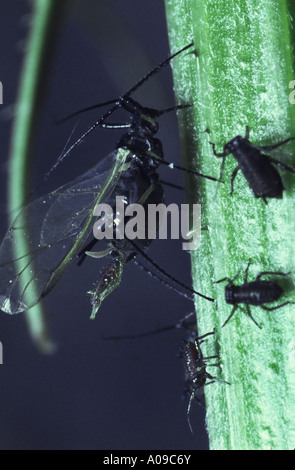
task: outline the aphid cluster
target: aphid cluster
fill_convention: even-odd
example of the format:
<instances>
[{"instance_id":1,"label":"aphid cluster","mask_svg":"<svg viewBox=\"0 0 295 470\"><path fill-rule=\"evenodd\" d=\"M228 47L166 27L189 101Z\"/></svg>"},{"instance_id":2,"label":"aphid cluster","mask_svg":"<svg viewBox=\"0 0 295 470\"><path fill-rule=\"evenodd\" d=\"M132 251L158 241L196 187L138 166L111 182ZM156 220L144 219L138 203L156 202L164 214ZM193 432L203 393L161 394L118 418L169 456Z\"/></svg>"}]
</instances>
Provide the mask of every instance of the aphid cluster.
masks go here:
<instances>
[{"instance_id":1,"label":"aphid cluster","mask_svg":"<svg viewBox=\"0 0 295 470\"><path fill-rule=\"evenodd\" d=\"M246 126L246 137L237 136L223 146L223 153L216 153L215 144L211 142L213 153L216 157L222 158L222 162L219 180L222 179L226 156L232 153L238 164L232 173L230 181L231 187L230 197L234 191L234 181L240 169L255 197L260 198L267 204L267 198L282 199L284 187L281 176L274 166L278 166L295 175L295 170L269 155L272 151L294 139L290 138L271 146L256 146L249 141L249 128ZM233 305L232 311L221 327L227 324L241 304L245 306L247 314L257 327L262 328L253 317L249 305L256 306L270 312L295 302L289 301L270 307L264 304L278 301L284 292L275 280L266 280L261 278L267 276L287 276L290 272L286 273L275 271L261 271L252 282L248 282L248 275L251 259L249 259L244 275L244 283L236 286L233 282L238 278L240 271L231 279L227 277L220 279L216 283L227 281L225 288L225 299L227 303ZM185 369L187 388L190 393L187 414L189 426L192 432L189 416L192 401L194 397L199 401L197 394L202 386L218 381L229 384L208 374L205 366L217 364L207 364L206 360L219 356L203 357L200 339L214 333L214 331L195 339L195 342L186 342L181 354Z\"/></svg>"},{"instance_id":2,"label":"aphid cluster","mask_svg":"<svg viewBox=\"0 0 295 470\"><path fill-rule=\"evenodd\" d=\"M22 210L7 233L0 248L0 308L10 314L22 312L33 306L51 291L70 263L78 257L80 265L89 255L95 258L111 256L111 260L94 289L90 290L92 309L91 318L94 318L103 301L119 285L126 263L133 260L147 270L137 258L140 254L152 267L149 273L162 282L176 290L185 289L191 294L196 294L209 301L215 300L186 286L160 268L146 253L151 241L148 237L141 240L118 239L114 236L105 249L97 252L91 251L98 241L92 237L93 209L98 203L107 202L114 208L116 195L121 195L128 204L139 203L144 206L161 203L164 198L164 190L158 174L159 165L172 165L164 160L161 141L155 137L159 127L158 118L166 113L190 107L192 104L176 105L161 111L143 106L130 96L145 82L178 55L193 47L191 43L158 65L119 98L83 109L69 117L88 110L110 105L111 107L60 156L58 163L64 158L96 128L127 130L118 143L115 151L92 168L72 182L34 201ZM231 196L234 191L234 181L240 169L256 198L262 198L267 205L267 198L282 198L284 188L281 176L274 165L295 174L295 170L267 154L295 138L290 138L271 146L256 146L249 141L249 130L247 126L246 137L237 136L224 145L222 154L217 152L214 143L210 142L214 155L223 159L219 179L174 165L173 167L221 183L226 156L233 154L238 164L231 176ZM247 314L260 329L248 306L260 306L263 310L271 311L287 305L288 301L273 307L268 307L264 304L278 300L284 292L275 280L261 280L265 276L285 276L290 273L261 271L252 282L248 282L249 261L244 274L244 284L234 285L240 270L233 279L226 277L215 283L227 282L225 289L225 301L233 306L231 313L222 326L227 324L241 304L245 305ZM219 367L219 355L204 356L201 346L209 336L214 336L214 330L199 336L196 332L183 341L180 354L185 368L186 391L189 395L187 416L190 428L189 414L193 400L205 386L217 382L224 384L230 383L208 373L208 367ZM124 110L130 115L130 121L122 123L109 122L109 118L119 109ZM183 327L192 328L187 316L176 325L166 327L154 332ZM27 251L21 252L18 245L21 236L26 239Z\"/></svg>"}]
</instances>

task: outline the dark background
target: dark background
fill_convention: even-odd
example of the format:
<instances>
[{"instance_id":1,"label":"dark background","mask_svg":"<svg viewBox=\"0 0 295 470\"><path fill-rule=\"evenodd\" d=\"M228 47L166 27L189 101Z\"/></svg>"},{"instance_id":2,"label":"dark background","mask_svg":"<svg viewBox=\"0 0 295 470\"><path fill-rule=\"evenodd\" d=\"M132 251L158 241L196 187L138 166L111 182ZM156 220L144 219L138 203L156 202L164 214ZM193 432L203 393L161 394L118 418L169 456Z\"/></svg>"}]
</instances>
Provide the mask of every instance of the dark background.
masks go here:
<instances>
[{"instance_id":1,"label":"dark background","mask_svg":"<svg viewBox=\"0 0 295 470\"><path fill-rule=\"evenodd\" d=\"M136 333L175 323L193 308L190 302L158 283L131 263L126 267L121 285L104 303L94 322L89 320L91 308L87 292L99 278L103 263L90 258L80 267L72 265L45 302L51 333L58 347L53 357L40 354L30 340L23 313L12 317L0 311L0 340L3 344L4 364L0 366L0 449L208 449L204 412L196 403L192 405L191 420L195 435L190 433L186 418L187 401L181 399L184 387L184 370L178 355L181 339L187 336L186 331L176 330L139 339L105 341L102 336ZM98 0L69 1L70 6L62 22L59 38L55 45L38 117L39 126L36 140L32 190L33 198L50 191L79 175L113 150L122 132L97 130L52 173L48 182L44 182L44 175L56 161L77 122L73 139L78 137L101 113L97 110L58 127L54 121L77 109L117 97L169 54L164 5L162 0L139 2L135 0L111 0L107 2ZM0 29L0 77L4 92L4 102L0 110L1 174L1 237L6 232L6 172L13 112L30 21L31 3L24 0L1 0ZM181 249L181 242L155 241L149 255L168 272L190 285L189 255ZM171 106L174 101L170 68L162 71L134 95L142 104L160 109ZM176 116L172 113L161 118L159 136L162 140L166 160L180 163ZM161 173L166 180L182 183L182 175L163 168ZM166 202L182 201L180 192L167 188Z\"/></svg>"}]
</instances>

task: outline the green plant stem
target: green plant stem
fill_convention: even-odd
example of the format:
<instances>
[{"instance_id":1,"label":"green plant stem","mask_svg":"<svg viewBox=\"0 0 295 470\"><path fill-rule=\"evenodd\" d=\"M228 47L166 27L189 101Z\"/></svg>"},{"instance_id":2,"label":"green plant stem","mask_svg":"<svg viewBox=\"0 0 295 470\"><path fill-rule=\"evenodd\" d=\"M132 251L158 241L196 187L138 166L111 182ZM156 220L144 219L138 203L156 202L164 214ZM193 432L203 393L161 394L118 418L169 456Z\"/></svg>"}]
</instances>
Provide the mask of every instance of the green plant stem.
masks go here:
<instances>
[{"instance_id":1,"label":"green plant stem","mask_svg":"<svg viewBox=\"0 0 295 470\"><path fill-rule=\"evenodd\" d=\"M262 199L255 199L240 171L235 181L235 192L230 198L230 177L237 164L231 155L226 160L223 183L218 189L214 183L197 179L187 181L189 201L202 204L202 224L208 226L208 231L203 233L201 248L192 254L192 275L196 289L217 299L215 308L202 300L196 299L197 321L200 335L216 327L216 343L207 341L207 354L219 352L221 367L220 378L229 381L231 385L215 383L205 388L207 411L206 419L211 449L292 449L295 445L295 323L294 304L267 313L258 307L252 307L251 312L263 329L258 328L244 312L239 310L225 327L221 328L233 308L224 300L224 284L213 283L226 276L232 279L241 267L243 271L235 283L243 284L243 272L250 257L249 281L253 280L260 271L291 272L290 276L277 282L286 289L278 304L294 298L295 250L295 192L294 175L281 171L285 189L283 199L269 199L266 206ZM266 0L255 1L251 0L166 0L167 21L172 54L194 39L196 53L183 56L173 63L174 82L177 103L194 103L193 111L179 112L179 125L185 164L211 176L219 177L221 159L215 158L208 140L215 143L217 152L222 152L223 145L237 135L245 135L246 125L250 130L250 140L260 145L271 145L295 134L295 106L289 103L289 82L294 79L289 10L286 1ZM289 144L280 151L286 155L283 161L292 166L292 145ZM215 369L209 370L214 376Z\"/></svg>"},{"instance_id":2,"label":"green plant stem","mask_svg":"<svg viewBox=\"0 0 295 470\"><path fill-rule=\"evenodd\" d=\"M44 93L46 78L46 71L53 46L54 38L61 13L61 9L65 7L65 2L56 0L35 0L32 27L27 46L27 51L24 62L17 103L16 116L13 129L9 165L8 196L8 209L11 225L16 214L25 203L27 198L30 181L30 169L32 162L33 144L36 128L36 119L41 100L41 92ZM53 344L48 335L43 307L41 303L26 312L26 318L29 330L33 340L42 351L48 353L52 351ZM19 237L15 255L16 259L20 258L22 254L28 252L28 247L25 237Z\"/></svg>"}]
</instances>

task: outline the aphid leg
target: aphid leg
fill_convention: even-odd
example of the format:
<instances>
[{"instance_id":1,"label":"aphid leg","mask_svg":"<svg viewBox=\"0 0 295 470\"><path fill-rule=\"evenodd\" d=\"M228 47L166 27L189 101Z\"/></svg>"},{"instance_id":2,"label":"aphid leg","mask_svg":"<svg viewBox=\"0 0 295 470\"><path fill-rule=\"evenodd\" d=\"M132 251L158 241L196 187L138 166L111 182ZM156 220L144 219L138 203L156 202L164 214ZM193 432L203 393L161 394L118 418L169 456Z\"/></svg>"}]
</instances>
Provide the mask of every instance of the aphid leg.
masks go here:
<instances>
[{"instance_id":1,"label":"aphid leg","mask_svg":"<svg viewBox=\"0 0 295 470\"><path fill-rule=\"evenodd\" d=\"M249 305L246 305L246 310L248 315L255 324L261 329L263 328L257 323L257 322L252 315L250 309Z\"/></svg>"},{"instance_id":2,"label":"aphid leg","mask_svg":"<svg viewBox=\"0 0 295 470\"><path fill-rule=\"evenodd\" d=\"M245 139L249 141L250 134L249 127L250 126L246 126L246 128Z\"/></svg>"},{"instance_id":3,"label":"aphid leg","mask_svg":"<svg viewBox=\"0 0 295 470\"><path fill-rule=\"evenodd\" d=\"M168 273L163 269L148 256L134 241L130 240L132 245L133 245L136 249L147 262L156 269L156 271L160 273L171 281L194 294L198 295L210 301L215 302L215 299L206 296L202 294L187 286L170 274ZM133 260L135 259L134 257Z\"/></svg>"},{"instance_id":4,"label":"aphid leg","mask_svg":"<svg viewBox=\"0 0 295 470\"><path fill-rule=\"evenodd\" d=\"M194 311L185 315L175 326L177 328L185 328L189 329L196 330L196 318L195 313Z\"/></svg>"},{"instance_id":5,"label":"aphid leg","mask_svg":"<svg viewBox=\"0 0 295 470\"><path fill-rule=\"evenodd\" d=\"M263 272L260 272L256 277L256 281L261 279L262 276L267 275L274 275L279 276L277 275L285 276L289 275L291 272L286 273L280 272L274 272L267 271Z\"/></svg>"},{"instance_id":6,"label":"aphid leg","mask_svg":"<svg viewBox=\"0 0 295 470\"><path fill-rule=\"evenodd\" d=\"M100 125L101 128L106 129L121 129L130 128L131 126L130 124L112 123L107 123L103 121Z\"/></svg>"},{"instance_id":7,"label":"aphid leg","mask_svg":"<svg viewBox=\"0 0 295 470\"><path fill-rule=\"evenodd\" d=\"M160 183L176 189L184 191L184 187L170 182L165 181L161 179L159 181Z\"/></svg>"},{"instance_id":8,"label":"aphid leg","mask_svg":"<svg viewBox=\"0 0 295 470\"><path fill-rule=\"evenodd\" d=\"M95 238L93 238L87 245L83 247L83 249L79 252L78 252L77 256L79 259L77 263L78 266L82 266L81 265L86 258L87 257L86 252L86 251L90 251L94 246L97 242L98 240Z\"/></svg>"},{"instance_id":9,"label":"aphid leg","mask_svg":"<svg viewBox=\"0 0 295 470\"><path fill-rule=\"evenodd\" d=\"M124 124L120 123L111 123L106 122L106 119L118 109L122 106L121 105L119 101L115 104L115 105L106 112L99 120L97 125L102 128L107 129L118 129L129 128L131 127L131 123Z\"/></svg>"},{"instance_id":10,"label":"aphid leg","mask_svg":"<svg viewBox=\"0 0 295 470\"><path fill-rule=\"evenodd\" d=\"M134 339L155 334L164 332L175 329L179 329L184 328L190 330L195 333L196 331L196 323L195 312L191 312L188 314L178 322L167 326L158 328L141 333L133 334L129 335L111 336L103 336L102 339L106 340L129 339ZM190 319L193 317L193 320Z\"/></svg>"},{"instance_id":11,"label":"aphid leg","mask_svg":"<svg viewBox=\"0 0 295 470\"><path fill-rule=\"evenodd\" d=\"M220 170L219 180L221 181L224 173L225 162L226 158L224 155L222 161L221 165ZM216 195L217 193L217 189L215 194ZM217 188L218 190L218 185Z\"/></svg>"},{"instance_id":12,"label":"aphid leg","mask_svg":"<svg viewBox=\"0 0 295 470\"><path fill-rule=\"evenodd\" d=\"M244 273L244 282L245 284L249 281L247 279L248 277L248 273L251 262L251 257L248 262L247 266Z\"/></svg>"},{"instance_id":13,"label":"aphid leg","mask_svg":"<svg viewBox=\"0 0 295 470\"><path fill-rule=\"evenodd\" d=\"M209 374L206 373L206 377L209 378L215 379L211 381L204 384L204 386L206 386L216 382L216 381L220 381L219 380Z\"/></svg>"},{"instance_id":14,"label":"aphid leg","mask_svg":"<svg viewBox=\"0 0 295 470\"><path fill-rule=\"evenodd\" d=\"M209 143L212 147L213 154L217 157L223 158L221 166L220 173L219 181L222 182L222 178L224 170L225 163L225 159L227 155L227 152L223 151L225 152L220 153L216 152L216 146L214 142L209 141ZM206 129L204 132L210 133L209 129ZM216 192L215 195L217 192L216 190ZM217 188L218 190L218 187Z\"/></svg>"},{"instance_id":15,"label":"aphid leg","mask_svg":"<svg viewBox=\"0 0 295 470\"><path fill-rule=\"evenodd\" d=\"M218 358L219 360L219 355L215 355L211 356L203 357L202 359L205 361L213 359L217 359ZM207 364L206 363L206 367L211 366L209 367L213 366L216 367L220 367L220 363L218 362L219 363Z\"/></svg>"},{"instance_id":16,"label":"aphid leg","mask_svg":"<svg viewBox=\"0 0 295 470\"><path fill-rule=\"evenodd\" d=\"M221 379L219 379L216 377L210 375L210 374L206 372L206 377L213 380L209 381L211 382L206 382L204 385L204 386L209 385L215 382L217 382L225 384L231 385L230 383Z\"/></svg>"},{"instance_id":17,"label":"aphid leg","mask_svg":"<svg viewBox=\"0 0 295 470\"><path fill-rule=\"evenodd\" d=\"M269 160L273 163L282 168L294 174L295 174L295 169L294 169L283 163L271 157L269 157Z\"/></svg>"},{"instance_id":18,"label":"aphid leg","mask_svg":"<svg viewBox=\"0 0 295 470\"><path fill-rule=\"evenodd\" d=\"M295 137L291 137L286 139L285 140L273 145L267 146L257 146L256 148L258 149L266 152L271 151L277 148L286 144L290 141L295 140Z\"/></svg>"},{"instance_id":19,"label":"aphid leg","mask_svg":"<svg viewBox=\"0 0 295 470\"><path fill-rule=\"evenodd\" d=\"M198 337L197 339L200 345L203 341L199 341L202 340L210 335L216 334L215 333L215 329L214 327L213 331L207 333L203 335ZM185 316L184 320L186 318ZM189 315L191 315L190 313Z\"/></svg>"},{"instance_id":20,"label":"aphid leg","mask_svg":"<svg viewBox=\"0 0 295 470\"><path fill-rule=\"evenodd\" d=\"M224 158L227 156L227 153L225 152L220 153L216 152L216 144L210 141L209 142L209 143L212 147L212 149L214 156Z\"/></svg>"},{"instance_id":21,"label":"aphid leg","mask_svg":"<svg viewBox=\"0 0 295 470\"><path fill-rule=\"evenodd\" d=\"M213 143L209 141L209 142L212 146L213 154L217 157L223 158L220 171L220 174L219 179L221 183L223 181L221 180L224 172L225 161L227 154L226 152L218 153L217 154L215 147L216 149L215 143Z\"/></svg>"},{"instance_id":22,"label":"aphid leg","mask_svg":"<svg viewBox=\"0 0 295 470\"><path fill-rule=\"evenodd\" d=\"M193 297L187 294L182 290L177 287L172 285L170 282L165 280L145 266L140 260L133 256L132 260L136 266L137 266L159 282L166 286L168 288L176 292L180 295L192 301L193 301ZM167 276L169 280L168 272ZM188 286L184 287L187 288L187 287ZM188 290L190 290L189 287Z\"/></svg>"},{"instance_id":23,"label":"aphid leg","mask_svg":"<svg viewBox=\"0 0 295 470\"><path fill-rule=\"evenodd\" d=\"M104 257L109 255L113 250L113 247L110 247L105 250L100 251L98 252L90 251L86 251L84 252L85 254L86 255L93 258L100 259Z\"/></svg>"},{"instance_id":24,"label":"aphid leg","mask_svg":"<svg viewBox=\"0 0 295 470\"><path fill-rule=\"evenodd\" d=\"M240 168L238 165L234 170L231 176L230 180L231 186L231 190L230 195L231 197L234 191L234 180L237 175L237 174L240 169Z\"/></svg>"},{"instance_id":25,"label":"aphid leg","mask_svg":"<svg viewBox=\"0 0 295 470\"><path fill-rule=\"evenodd\" d=\"M214 282L215 283L220 283L226 281L230 284L232 283L232 279L228 278L230 277L227 277L223 278L219 280Z\"/></svg>"},{"instance_id":26,"label":"aphid leg","mask_svg":"<svg viewBox=\"0 0 295 470\"><path fill-rule=\"evenodd\" d=\"M182 109L184 109L189 108L195 106L192 104L186 104L182 105L175 105L173 106L160 111L158 111L158 116L160 116L169 112L176 111Z\"/></svg>"},{"instance_id":27,"label":"aphid leg","mask_svg":"<svg viewBox=\"0 0 295 470\"><path fill-rule=\"evenodd\" d=\"M227 324L232 317L239 306L238 305L234 305L233 309L232 309L231 313L227 319L222 326L222 328Z\"/></svg>"},{"instance_id":28,"label":"aphid leg","mask_svg":"<svg viewBox=\"0 0 295 470\"><path fill-rule=\"evenodd\" d=\"M278 305L274 307L267 307L263 305L259 306L264 310L269 311L272 311L280 308L286 305L290 304L294 304L295 302L290 301L286 301L285 303Z\"/></svg>"},{"instance_id":29,"label":"aphid leg","mask_svg":"<svg viewBox=\"0 0 295 470\"><path fill-rule=\"evenodd\" d=\"M261 198L264 202L265 204L269 204L268 203L265 196L260 194L257 194L252 188L251 190L255 198Z\"/></svg>"}]
</instances>

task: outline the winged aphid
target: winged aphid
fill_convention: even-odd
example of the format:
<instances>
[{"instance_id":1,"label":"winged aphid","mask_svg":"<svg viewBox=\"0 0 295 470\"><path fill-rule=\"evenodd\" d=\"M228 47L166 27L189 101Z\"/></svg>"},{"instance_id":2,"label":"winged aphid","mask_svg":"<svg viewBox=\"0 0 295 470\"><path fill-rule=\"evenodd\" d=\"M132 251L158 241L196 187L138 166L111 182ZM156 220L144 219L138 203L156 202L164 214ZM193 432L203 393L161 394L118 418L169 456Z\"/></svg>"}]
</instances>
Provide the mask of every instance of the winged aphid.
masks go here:
<instances>
[{"instance_id":1,"label":"winged aphid","mask_svg":"<svg viewBox=\"0 0 295 470\"><path fill-rule=\"evenodd\" d=\"M91 132L97 127L113 129L128 129L113 152L89 170L69 183L27 205L16 218L5 236L0 248L0 308L10 314L22 312L36 304L52 290L66 269L80 252L100 258L111 254L113 259L102 274L101 279L91 293L93 319L102 302L120 283L123 270L127 262L137 254L137 250L128 239L112 240L105 251L90 253L84 248L89 246L88 239L92 232L94 220L93 209L102 202L113 204L116 195L123 195L129 204L140 201L143 206L153 203L157 204L163 200L163 189L158 177L157 170L160 164L170 164L164 161L161 141L154 136L159 126L157 120L160 116L168 112L188 107L189 105L177 105L161 111L141 106L130 95L154 74L169 63L177 55L193 46L191 43L161 63L138 82L126 93L117 99L94 106L92 108L113 104L103 116L97 121L72 145L59 158L58 163ZM108 122L108 118L118 109L129 111L131 118L129 122L120 124ZM137 242L142 251L146 250L151 241L147 238ZM216 181L216 179L184 168L185 171ZM211 301L214 300L191 289L191 291ZM25 238L26 251L22 242Z\"/></svg>"}]
</instances>

